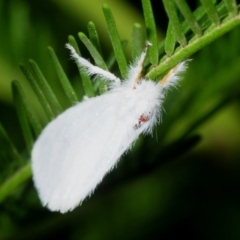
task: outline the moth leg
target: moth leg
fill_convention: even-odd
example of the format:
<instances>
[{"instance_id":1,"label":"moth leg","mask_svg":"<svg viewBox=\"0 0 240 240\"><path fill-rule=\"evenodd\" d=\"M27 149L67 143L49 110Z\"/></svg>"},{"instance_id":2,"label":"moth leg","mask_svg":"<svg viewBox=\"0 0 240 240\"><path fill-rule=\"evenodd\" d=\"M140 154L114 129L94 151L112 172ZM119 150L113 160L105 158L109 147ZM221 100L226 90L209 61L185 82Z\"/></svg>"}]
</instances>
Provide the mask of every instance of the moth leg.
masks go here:
<instances>
[{"instance_id":1,"label":"moth leg","mask_svg":"<svg viewBox=\"0 0 240 240\"><path fill-rule=\"evenodd\" d=\"M166 90L171 87L176 85L177 81L181 78L180 75L182 73L186 70L187 66L187 63L191 60L186 60L182 62L181 62L168 72L160 82L160 85L164 88L162 89Z\"/></svg>"},{"instance_id":2,"label":"moth leg","mask_svg":"<svg viewBox=\"0 0 240 240\"><path fill-rule=\"evenodd\" d=\"M149 46L153 46L152 45L150 42L146 41L144 49L140 56L131 67L130 69L129 78L132 79L133 83L134 84L135 84L139 81L141 80L141 75L145 58L146 58L147 52Z\"/></svg>"},{"instance_id":3,"label":"moth leg","mask_svg":"<svg viewBox=\"0 0 240 240\"><path fill-rule=\"evenodd\" d=\"M96 75L103 78L105 80L111 81L114 82L114 86L120 86L122 81L113 74L108 71L104 70L103 69L93 65L87 60L78 55L78 54L74 48L69 44L66 44L66 49L67 47L70 51L71 52L71 56L79 66L86 70L89 75Z\"/></svg>"}]
</instances>

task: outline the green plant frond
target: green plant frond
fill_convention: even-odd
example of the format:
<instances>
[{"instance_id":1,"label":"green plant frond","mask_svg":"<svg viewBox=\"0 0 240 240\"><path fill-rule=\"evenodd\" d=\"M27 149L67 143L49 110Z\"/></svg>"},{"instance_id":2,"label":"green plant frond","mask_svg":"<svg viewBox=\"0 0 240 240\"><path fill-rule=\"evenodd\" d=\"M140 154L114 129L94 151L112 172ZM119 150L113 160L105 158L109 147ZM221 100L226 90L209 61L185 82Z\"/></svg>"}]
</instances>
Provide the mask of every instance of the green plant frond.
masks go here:
<instances>
[{"instance_id":1,"label":"green plant frond","mask_svg":"<svg viewBox=\"0 0 240 240\"><path fill-rule=\"evenodd\" d=\"M158 66L152 69L147 75L148 78L155 79L159 78L163 73L172 68L178 63L183 60L187 58L197 51L215 40L240 24L240 15L233 16L227 9L224 2L220 2L217 6L210 7L210 2L205 8L211 9L211 14L212 14L213 9L217 11L218 17L222 21L216 26L216 20L217 19L213 20L213 14L211 18L205 15L201 6L200 10L196 10L194 15L197 20L201 21L200 25L204 33L200 36L196 35L192 35L191 38L187 39L187 43L185 46L185 33L192 27L187 24L187 20L181 24L178 16L177 11L176 5L174 5L174 1L170 1L164 0L164 5L170 21L169 27L165 41L165 47L167 55L162 58ZM178 40L182 45L174 49L174 38ZM210 20L213 24L207 24ZM206 25L208 26L206 30Z\"/></svg>"},{"instance_id":2,"label":"green plant frond","mask_svg":"<svg viewBox=\"0 0 240 240\"><path fill-rule=\"evenodd\" d=\"M80 32L78 35L80 39L88 50L91 55L93 58L95 62L95 66L96 65L101 68L106 70L107 68L106 64L102 57L92 42L87 38L85 34Z\"/></svg>"},{"instance_id":3,"label":"green plant frond","mask_svg":"<svg viewBox=\"0 0 240 240\"><path fill-rule=\"evenodd\" d=\"M76 40L74 36L70 35L69 34L68 39L69 44L73 46L77 53L81 56L82 55Z\"/></svg>"},{"instance_id":4,"label":"green plant frond","mask_svg":"<svg viewBox=\"0 0 240 240\"><path fill-rule=\"evenodd\" d=\"M238 12L238 8L235 0L225 0L224 2L229 12L232 16L236 16Z\"/></svg>"},{"instance_id":5,"label":"green plant frond","mask_svg":"<svg viewBox=\"0 0 240 240\"><path fill-rule=\"evenodd\" d=\"M139 57L142 51L144 45L143 38L143 32L142 27L141 25L136 23L133 27L132 30L132 36L131 40L132 44L132 59L134 60L138 58L136 57Z\"/></svg>"},{"instance_id":6,"label":"green plant frond","mask_svg":"<svg viewBox=\"0 0 240 240\"><path fill-rule=\"evenodd\" d=\"M167 71L199 50L240 24L240 16L238 12L239 7L234 0L225 0L214 6L213 1L201 0L202 6L192 12L185 0L163 0L164 6L168 16L169 21L166 39L158 44L157 37L156 26L153 15L150 0L142 0L143 9L146 29L145 35L140 25L135 24L132 31L132 58L135 59L142 52L144 34L153 45L149 50L148 56L148 60L153 66L146 76L152 79L158 79ZM112 45L113 51L106 62L102 56L102 49L99 37L94 24L91 21L88 25L89 38L82 33L78 34L81 40L88 50L98 66L104 69L111 69L117 61L120 74L123 79L127 76L128 66L124 51L127 41L121 41L119 36L114 18L110 9L107 5L103 5L103 11ZM30 59L30 70L21 64L21 68L25 76L38 99L47 117L48 123L64 110L56 97L52 88L35 62ZM13 96L26 144L27 151L29 155L34 142L33 131L36 136L42 131L42 125L25 97L21 88L18 82L14 81L12 85ZM0 187L0 201L6 198L15 188L23 183L32 176L29 162L23 167L19 168L17 172L7 177L5 181ZM77 96L70 83L53 49L49 47L49 54L55 71L67 97L72 105L78 101ZM185 137L197 127L211 117L216 111L220 109L229 102L229 95L226 99L222 99L203 115L194 121L185 132L181 134L181 138ZM89 98L95 96L95 90L90 78L85 72L80 70L78 66L85 93ZM81 55L77 42L74 37L69 36L68 41L76 50ZM191 97L198 105L201 97L197 94L184 100L188 102ZM13 159L18 159L19 157L11 142L10 143ZM172 112L180 117L184 113L183 108L179 108ZM199 137L188 142L186 149L195 144L199 139ZM172 124L176 116L170 120L162 124ZM100 92L103 93L103 89L100 85ZM186 109L185 113L188 113L191 109ZM0 132L3 132L1 126L0 127ZM159 63L159 56L162 57ZM162 132L162 136L167 133ZM220 87L223 88L224 84Z\"/></svg>"},{"instance_id":7,"label":"green plant frond","mask_svg":"<svg viewBox=\"0 0 240 240\"><path fill-rule=\"evenodd\" d=\"M30 155L32 147L33 147L34 139L33 135L31 130L30 123L27 118L27 111L28 111L25 104L24 97L21 91L19 83L17 81L13 81L12 86L13 99L14 99L15 106L22 130L24 137L28 154Z\"/></svg>"},{"instance_id":8,"label":"green plant frond","mask_svg":"<svg viewBox=\"0 0 240 240\"><path fill-rule=\"evenodd\" d=\"M196 59L190 63L190 66L184 80L181 84L187 94L183 97L177 93L170 95L165 103L171 110L171 112L165 115L158 133L161 139L165 139L166 134L171 136L170 139L174 139L177 137L184 138L192 131L197 129L210 119L215 114L223 109L228 104L236 101L240 93L239 83L239 77L240 73L239 66L239 60L240 47L238 43L236 43L239 35L239 29L236 29L228 34L227 38L222 38L216 41L212 44L201 51ZM234 51L230 51L227 53L222 49L226 48L226 44L233 46L235 46ZM179 108L172 108L172 107L177 100ZM215 61L215 59L221 59L221 61ZM204 72L203 69L207 69Z\"/></svg>"},{"instance_id":9,"label":"green plant frond","mask_svg":"<svg viewBox=\"0 0 240 240\"><path fill-rule=\"evenodd\" d=\"M150 62L154 65L157 65L158 61L158 50L156 26L154 18L151 4L150 0L142 0L143 11L144 15L145 23L146 30L147 40L151 42L152 45L150 49L149 47L148 54Z\"/></svg>"},{"instance_id":10,"label":"green plant frond","mask_svg":"<svg viewBox=\"0 0 240 240\"><path fill-rule=\"evenodd\" d=\"M12 82L12 89L13 95L15 98L15 100L16 108L20 108L16 110L20 116L24 116L24 120L26 116L27 118L27 119L31 126L34 132L35 136L38 136L41 132L43 128L43 127L38 117L33 109L29 103L25 95L19 82L15 80L15 81ZM27 129L26 132L28 131Z\"/></svg>"},{"instance_id":11,"label":"green plant frond","mask_svg":"<svg viewBox=\"0 0 240 240\"><path fill-rule=\"evenodd\" d=\"M108 5L104 4L103 7L103 12L106 20L107 26L107 27L112 44L116 59L118 63L119 68L123 79L127 76L128 67L125 55L124 54L121 42L117 29L113 15Z\"/></svg>"},{"instance_id":12,"label":"green plant frond","mask_svg":"<svg viewBox=\"0 0 240 240\"><path fill-rule=\"evenodd\" d=\"M220 19L218 15L217 10L212 1L206 0L200 0L203 6L204 7L207 14L212 23L214 23L216 26L220 24Z\"/></svg>"},{"instance_id":13,"label":"green plant frond","mask_svg":"<svg viewBox=\"0 0 240 240\"><path fill-rule=\"evenodd\" d=\"M59 80L71 104L74 105L78 100L77 96L74 90L71 85L69 80L62 67L53 49L54 48L48 47L48 52L50 56L51 61ZM62 109L56 98L54 96L53 91L49 91L49 94L52 99L52 100L59 109L59 111L62 111Z\"/></svg>"},{"instance_id":14,"label":"green plant frond","mask_svg":"<svg viewBox=\"0 0 240 240\"><path fill-rule=\"evenodd\" d=\"M101 55L102 55L102 51L100 42L98 34L94 23L93 22L89 22L88 25L88 29L89 37L91 41Z\"/></svg>"},{"instance_id":15,"label":"green plant frond","mask_svg":"<svg viewBox=\"0 0 240 240\"><path fill-rule=\"evenodd\" d=\"M171 23L169 22L167 30L165 42L163 43L161 49L162 47L162 50L164 45L164 49L167 56L171 56L173 53L175 49L176 41L173 30Z\"/></svg>"},{"instance_id":16,"label":"green plant frond","mask_svg":"<svg viewBox=\"0 0 240 240\"><path fill-rule=\"evenodd\" d=\"M181 24L176 10L176 6L174 2L173 1L163 0L164 6L166 11L169 18L169 21L171 25L172 30L174 34L175 38L181 45L183 47L187 45L187 41L183 31L182 29L182 25Z\"/></svg>"},{"instance_id":17,"label":"green plant frond","mask_svg":"<svg viewBox=\"0 0 240 240\"><path fill-rule=\"evenodd\" d=\"M202 34L202 30L197 21L194 15L191 11L188 5L185 0L175 0L175 2L177 5L177 6L181 12L185 19L187 24L191 27L191 29L194 33L200 37Z\"/></svg>"},{"instance_id":18,"label":"green plant frond","mask_svg":"<svg viewBox=\"0 0 240 240\"><path fill-rule=\"evenodd\" d=\"M109 55L106 61L106 62L108 69L112 69L115 63L117 62L116 59L114 52L113 50ZM125 49L128 43L128 41L126 40L122 40L121 43L123 49Z\"/></svg>"},{"instance_id":19,"label":"green plant frond","mask_svg":"<svg viewBox=\"0 0 240 240\"><path fill-rule=\"evenodd\" d=\"M46 114L47 118L49 121L53 119L54 119L54 114L45 96L45 95L41 89L38 85L37 82L33 76L29 69L28 69L22 64L21 63L20 67L22 71L29 83L34 92L42 106Z\"/></svg>"},{"instance_id":20,"label":"green plant frond","mask_svg":"<svg viewBox=\"0 0 240 240\"><path fill-rule=\"evenodd\" d=\"M35 78L37 86L38 85L48 102L51 107L52 111L54 114L55 117L63 111L62 107L56 97L54 93L49 84L45 78L42 72L35 61L31 59L30 58L29 63L30 68Z\"/></svg>"}]
</instances>

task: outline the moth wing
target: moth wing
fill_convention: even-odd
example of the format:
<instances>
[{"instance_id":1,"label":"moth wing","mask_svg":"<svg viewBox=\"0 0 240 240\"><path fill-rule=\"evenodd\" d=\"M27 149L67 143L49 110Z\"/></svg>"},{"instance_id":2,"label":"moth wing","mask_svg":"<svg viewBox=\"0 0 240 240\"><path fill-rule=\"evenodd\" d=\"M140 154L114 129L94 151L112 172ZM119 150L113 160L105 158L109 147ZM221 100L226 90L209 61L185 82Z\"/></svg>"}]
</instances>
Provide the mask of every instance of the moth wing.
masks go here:
<instances>
[{"instance_id":1,"label":"moth wing","mask_svg":"<svg viewBox=\"0 0 240 240\"><path fill-rule=\"evenodd\" d=\"M33 179L43 205L47 205L50 210L64 212L71 210L83 201L86 197L92 193L95 188L101 181L105 174L112 169L122 154L130 147L132 143L138 136L134 130L133 126L127 127L129 119L124 112L125 105L123 103L121 94L116 93L112 93L93 98L78 104L60 115L45 128L35 144L32 153L32 159Z\"/></svg>"}]
</instances>

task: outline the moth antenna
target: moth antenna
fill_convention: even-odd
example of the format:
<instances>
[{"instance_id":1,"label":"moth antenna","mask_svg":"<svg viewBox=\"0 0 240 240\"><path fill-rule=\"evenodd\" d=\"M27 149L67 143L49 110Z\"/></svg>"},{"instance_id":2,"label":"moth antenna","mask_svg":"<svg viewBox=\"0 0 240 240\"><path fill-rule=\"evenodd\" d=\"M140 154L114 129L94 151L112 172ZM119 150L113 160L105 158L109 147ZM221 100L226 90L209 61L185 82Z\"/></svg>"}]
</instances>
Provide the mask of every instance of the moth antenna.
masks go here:
<instances>
[{"instance_id":1,"label":"moth antenna","mask_svg":"<svg viewBox=\"0 0 240 240\"><path fill-rule=\"evenodd\" d=\"M139 60L138 60L136 68L138 68L140 73L141 74L143 66L147 53L148 47L153 45L151 44L153 43L151 43L148 41L146 41L144 49L141 55L140 56Z\"/></svg>"},{"instance_id":2,"label":"moth antenna","mask_svg":"<svg viewBox=\"0 0 240 240\"><path fill-rule=\"evenodd\" d=\"M186 71L187 65L187 63L191 60L186 60L182 62L181 62L178 64L172 69L168 72L160 82L160 85L164 88L162 89L167 89L173 86L175 86L180 79L182 77L179 75L185 71Z\"/></svg>"},{"instance_id":3,"label":"moth antenna","mask_svg":"<svg viewBox=\"0 0 240 240\"><path fill-rule=\"evenodd\" d=\"M78 55L78 54L74 48L74 47L69 44L66 44L66 48L67 48L70 50L71 56L80 67L86 70L86 71L90 76L95 75L101 77L106 81L108 81L112 82L112 88L122 85L120 79L113 74L108 71L105 70L94 65L93 65L87 60Z\"/></svg>"},{"instance_id":4,"label":"moth antenna","mask_svg":"<svg viewBox=\"0 0 240 240\"><path fill-rule=\"evenodd\" d=\"M140 81L144 62L147 54L148 47L153 45L148 41L146 41L145 44L145 46L142 53L141 53L140 57L136 59L134 64L130 67L129 75L128 78L133 80L131 82L131 83L134 89L136 83Z\"/></svg>"}]
</instances>

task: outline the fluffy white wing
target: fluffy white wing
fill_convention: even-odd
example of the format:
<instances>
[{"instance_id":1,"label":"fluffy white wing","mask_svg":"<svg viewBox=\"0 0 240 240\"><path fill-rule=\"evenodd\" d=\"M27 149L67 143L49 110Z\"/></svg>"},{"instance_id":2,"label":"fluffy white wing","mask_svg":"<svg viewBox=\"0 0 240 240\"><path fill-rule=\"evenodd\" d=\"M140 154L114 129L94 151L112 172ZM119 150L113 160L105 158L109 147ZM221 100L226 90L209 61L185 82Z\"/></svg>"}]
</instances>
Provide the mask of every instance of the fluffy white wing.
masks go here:
<instances>
[{"instance_id":1,"label":"fluffy white wing","mask_svg":"<svg viewBox=\"0 0 240 240\"><path fill-rule=\"evenodd\" d=\"M71 210L84 200L94 189L108 171L112 169L121 155L131 144L138 136L141 130L134 130L133 120L125 109L130 109L125 104L125 100L120 92L106 93L100 97L89 99L69 109L55 119L45 128L35 144L32 153L32 166L34 183L39 193L42 204L47 206L50 210L64 212Z\"/></svg>"}]
</instances>

